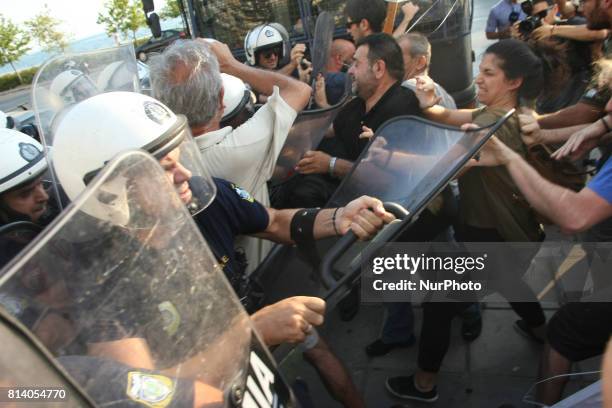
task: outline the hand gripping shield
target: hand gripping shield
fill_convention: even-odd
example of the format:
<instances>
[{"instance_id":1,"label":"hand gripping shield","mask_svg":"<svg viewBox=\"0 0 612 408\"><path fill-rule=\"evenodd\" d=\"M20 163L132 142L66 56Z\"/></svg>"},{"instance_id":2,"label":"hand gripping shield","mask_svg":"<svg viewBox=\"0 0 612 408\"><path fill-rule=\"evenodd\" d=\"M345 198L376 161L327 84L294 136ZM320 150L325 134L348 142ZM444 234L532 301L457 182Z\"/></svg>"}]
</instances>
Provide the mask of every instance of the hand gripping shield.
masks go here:
<instances>
[{"instance_id":1,"label":"hand gripping shield","mask_svg":"<svg viewBox=\"0 0 612 408\"><path fill-rule=\"evenodd\" d=\"M0 275L0 298L18 299L18 307L10 308L12 315L22 322L98 405L103 406L131 400L150 406L194 406L194 399L217 406L255 406L255 401L277 401L286 406L293 406L291 394L278 374L274 364L252 328L250 321L183 203L156 160L142 152L128 152L113 160L90 184L86 190L29 247L28 251L5 268ZM129 214L128 220L118 223L111 219L98 216L90 210L113 200ZM126 194L115 195L119 185ZM10 309L4 302L0 308Z\"/></svg>"}]
</instances>

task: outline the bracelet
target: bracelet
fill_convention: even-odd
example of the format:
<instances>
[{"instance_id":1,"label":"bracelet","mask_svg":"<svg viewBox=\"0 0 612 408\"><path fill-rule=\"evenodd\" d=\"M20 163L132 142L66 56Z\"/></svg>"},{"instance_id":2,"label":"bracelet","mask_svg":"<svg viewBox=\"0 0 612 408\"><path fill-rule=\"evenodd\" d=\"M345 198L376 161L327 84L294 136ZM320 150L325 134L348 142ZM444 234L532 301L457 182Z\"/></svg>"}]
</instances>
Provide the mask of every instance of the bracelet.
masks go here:
<instances>
[{"instance_id":1,"label":"bracelet","mask_svg":"<svg viewBox=\"0 0 612 408\"><path fill-rule=\"evenodd\" d=\"M340 208L341 207L337 207L334 211L333 213L332 220L333 227L335 232L336 236L340 236L340 235L337 229L336 224L336 216L337 212Z\"/></svg>"},{"instance_id":2,"label":"bracelet","mask_svg":"<svg viewBox=\"0 0 612 408\"><path fill-rule=\"evenodd\" d=\"M329 164L329 168L328 173L329 171L329 175L333 177L334 173L334 170L337 159L337 157L332 157L330 160Z\"/></svg>"},{"instance_id":3,"label":"bracelet","mask_svg":"<svg viewBox=\"0 0 612 408\"><path fill-rule=\"evenodd\" d=\"M608 124L605 119L605 115L604 117L600 118L600 120L604 125L606 129L606 132L608 132L612 131L612 129Z\"/></svg>"}]
</instances>

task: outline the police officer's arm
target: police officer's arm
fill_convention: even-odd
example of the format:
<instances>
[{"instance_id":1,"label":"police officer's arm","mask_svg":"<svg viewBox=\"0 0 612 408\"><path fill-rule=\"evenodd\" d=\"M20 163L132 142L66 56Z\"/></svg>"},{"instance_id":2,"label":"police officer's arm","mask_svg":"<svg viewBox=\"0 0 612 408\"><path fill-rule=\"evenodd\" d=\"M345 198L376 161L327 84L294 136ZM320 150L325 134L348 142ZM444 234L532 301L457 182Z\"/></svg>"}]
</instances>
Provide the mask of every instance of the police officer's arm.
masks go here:
<instances>
[{"instance_id":1,"label":"police officer's arm","mask_svg":"<svg viewBox=\"0 0 612 408\"><path fill-rule=\"evenodd\" d=\"M602 220L612 216L612 206L603 198L587 187L578 192L573 191L554 184L545 179L518 154L508 147L496 137L492 137L482 150L480 165L490 166L505 165L514 181L531 206L538 212L546 216L568 233L574 233L583 231Z\"/></svg>"},{"instance_id":2,"label":"police officer's arm","mask_svg":"<svg viewBox=\"0 0 612 408\"><path fill-rule=\"evenodd\" d=\"M283 343L295 343L302 342L313 326L318 326L323 324L326 304L324 300L316 297L296 296L278 302L260 309L251 316L252 321L257 331L266 345L271 346Z\"/></svg>"},{"instance_id":3,"label":"police officer's arm","mask_svg":"<svg viewBox=\"0 0 612 408\"><path fill-rule=\"evenodd\" d=\"M203 370L201 361L199 371L189 377L184 375L180 369L175 373L167 373L163 370L142 367L141 365L129 365L105 356L97 361L83 355L76 355L62 362L67 371L74 374L79 382L87 383L88 394L101 406L119 405L131 407L140 406L151 406L171 408L198 408L222 406L225 399L223 390L219 387L223 382L208 383L200 379L195 379ZM125 352L130 351L130 344L124 344L128 347ZM166 391L162 396L158 391Z\"/></svg>"},{"instance_id":4,"label":"police officer's arm","mask_svg":"<svg viewBox=\"0 0 612 408\"><path fill-rule=\"evenodd\" d=\"M202 408L220 406L224 405L225 397L223 391L219 389L199 381L194 381L194 397L193 395L194 402L193 404L194 408Z\"/></svg>"},{"instance_id":5,"label":"police officer's arm","mask_svg":"<svg viewBox=\"0 0 612 408\"><path fill-rule=\"evenodd\" d=\"M311 228L313 240L332 236L343 235L352 230L358 238L364 240L371 237L387 223L394 219L393 215L385 211L381 201L371 197L363 196L342 207L335 209L324 209L317 212L313 224L309 226L305 221L306 228ZM283 243L294 243L295 241L292 235L291 226L295 216L297 221L302 216L308 217L307 210L279 210L268 208L269 222L266 230L255 235L259 237Z\"/></svg>"},{"instance_id":6,"label":"police officer's arm","mask_svg":"<svg viewBox=\"0 0 612 408\"><path fill-rule=\"evenodd\" d=\"M155 364L149 346L144 338L133 337L109 341L104 341L92 343L88 343L87 347L88 355L111 359L129 366L147 369L155 369Z\"/></svg>"},{"instance_id":7,"label":"police officer's arm","mask_svg":"<svg viewBox=\"0 0 612 408\"><path fill-rule=\"evenodd\" d=\"M273 87L278 85L280 95L287 104L297 112L301 111L309 101L311 92L311 88L306 84L290 77L277 72L255 68L241 63L234 58L228 46L220 42L216 41L208 44L217 57L222 72L235 76L241 79L252 86L254 90L262 94L269 95L273 94Z\"/></svg>"}]
</instances>

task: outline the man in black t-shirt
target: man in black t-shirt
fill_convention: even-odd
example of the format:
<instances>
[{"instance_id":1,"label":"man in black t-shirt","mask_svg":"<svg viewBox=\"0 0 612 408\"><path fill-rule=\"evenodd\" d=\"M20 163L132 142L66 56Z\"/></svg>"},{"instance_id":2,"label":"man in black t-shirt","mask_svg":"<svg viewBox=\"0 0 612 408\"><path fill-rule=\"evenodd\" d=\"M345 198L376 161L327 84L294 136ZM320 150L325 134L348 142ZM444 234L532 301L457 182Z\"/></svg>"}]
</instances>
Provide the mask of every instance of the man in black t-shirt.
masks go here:
<instances>
[{"instance_id":1,"label":"man in black t-shirt","mask_svg":"<svg viewBox=\"0 0 612 408\"><path fill-rule=\"evenodd\" d=\"M404 75L403 58L400 47L392 37L386 34L373 34L358 41L354 61L348 73L353 77L353 91L357 96L340 111L333 124L333 136L323 140L317 151L308 151L297 165L297 171L303 175L297 181L287 206L291 207L298 204L308 206L321 206L327 202L340 181L350 170L353 165L370 140L359 137L364 131L364 126L376 131L378 127L388 120L401 115L421 115L418 101L412 90L400 87Z\"/></svg>"}]
</instances>

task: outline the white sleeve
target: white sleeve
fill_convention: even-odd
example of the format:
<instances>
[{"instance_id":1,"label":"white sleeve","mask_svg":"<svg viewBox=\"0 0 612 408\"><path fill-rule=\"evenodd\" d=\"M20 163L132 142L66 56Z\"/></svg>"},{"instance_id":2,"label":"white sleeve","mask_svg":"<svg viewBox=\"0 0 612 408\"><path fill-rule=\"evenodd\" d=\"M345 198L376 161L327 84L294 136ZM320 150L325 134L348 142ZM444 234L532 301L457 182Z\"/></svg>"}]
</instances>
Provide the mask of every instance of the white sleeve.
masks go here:
<instances>
[{"instance_id":1,"label":"white sleeve","mask_svg":"<svg viewBox=\"0 0 612 408\"><path fill-rule=\"evenodd\" d=\"M272 177L276 162L297 114L295 110L286 103L279 93L279 88L274 86L272 95L268 99L267 103L258 110L251 119L233 131L231 137L227 142L243 153L236 156L236 160L248 160L251 171L258 176L251 189L257 189L262 184L266 182Z\"/></svg>"}]
</instances>

